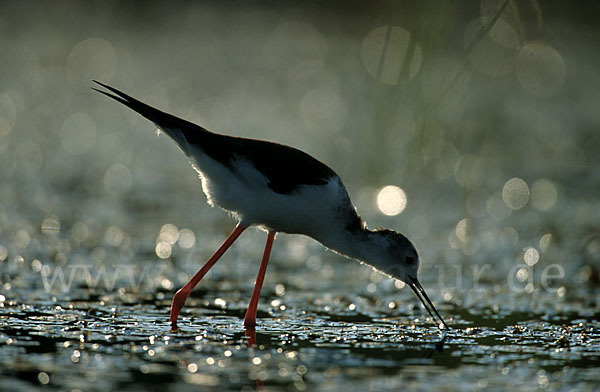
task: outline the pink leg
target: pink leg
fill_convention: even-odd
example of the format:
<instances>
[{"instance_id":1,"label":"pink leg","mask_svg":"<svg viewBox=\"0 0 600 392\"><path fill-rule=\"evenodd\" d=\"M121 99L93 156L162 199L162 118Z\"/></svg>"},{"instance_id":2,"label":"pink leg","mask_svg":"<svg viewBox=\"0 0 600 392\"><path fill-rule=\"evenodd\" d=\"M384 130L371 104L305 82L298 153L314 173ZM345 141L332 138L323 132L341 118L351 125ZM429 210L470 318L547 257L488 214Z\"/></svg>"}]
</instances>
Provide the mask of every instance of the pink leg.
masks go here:
<instances>
[{"instance_id":1,"label":"pink leg","mask_svg":"<svg viewBox=\"0 0 600 392\"><path fill-rule=\"evenodd\" d=\"M265 248L254 287L249 306L244 319L244 327L250 329L254 329L256 325L256 320L257 310L260 293L263 283L272 247L276 232L272 231L269 231Z\"/></svg>"},{"instance_id":2,"label":"pink leg","mask_svg":"<svg viewBox=\"0 0 600 392\"><path fill-rule=\"evenodd\" d=\"M256 329L254 328L247 328L244 330L247 341L247 343L249 348L256 348L257 346Z\"/></svg>"},{"instance_id":3,"label":"pink leg","mask_svg":"<svg viewBox=\"0 0 600 392\"><path fill-rule=\"evenodd\" d=\"M234 230L225 241L194 276L179 290L175 294L173 297L170 316L171 331L177 331L177 319L181 309L183 306L186 300L194 288L203 277L212 267L246 228L239 223Z\"/></svg>"}]
</instances>

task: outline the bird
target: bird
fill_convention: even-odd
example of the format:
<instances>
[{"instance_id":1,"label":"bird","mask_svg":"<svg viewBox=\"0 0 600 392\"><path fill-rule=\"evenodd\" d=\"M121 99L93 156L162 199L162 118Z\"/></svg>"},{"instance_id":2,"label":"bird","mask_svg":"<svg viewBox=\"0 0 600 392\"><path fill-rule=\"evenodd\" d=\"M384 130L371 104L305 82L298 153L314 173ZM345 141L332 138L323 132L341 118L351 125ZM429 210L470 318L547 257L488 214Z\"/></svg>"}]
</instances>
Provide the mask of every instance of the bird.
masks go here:
<instances>
[{"instance_id":1,"label":"bird","mask_svg":"<svg viewBox=\"0 0 600 392\"><path fill-rule=\"evenodd\" d=\"M178 331L178 316L186 300L196 285L243 232L250 227L257 227L267 232L267 240L243 324L246 329L255 329L258 303L276 233L300 234L313 238L330 250L369 266L394 279L400 280L412 289L440 330L448 331L448 326L431 301L417 277L420 261L416 248L405 235L389 229L369 229L358 213L340 176L328 166L305 152L289 146L269 141L231 136L212 132L203 127L162 111L138 100L111 86L94 80L98 86L91 88L121 103L152 122L172 139L187 157L200 179L208 204L230 212L237 220L235 228L216 251L187 283L173 295L169 320L171 331Z\"/></svg>"}]
</instances>

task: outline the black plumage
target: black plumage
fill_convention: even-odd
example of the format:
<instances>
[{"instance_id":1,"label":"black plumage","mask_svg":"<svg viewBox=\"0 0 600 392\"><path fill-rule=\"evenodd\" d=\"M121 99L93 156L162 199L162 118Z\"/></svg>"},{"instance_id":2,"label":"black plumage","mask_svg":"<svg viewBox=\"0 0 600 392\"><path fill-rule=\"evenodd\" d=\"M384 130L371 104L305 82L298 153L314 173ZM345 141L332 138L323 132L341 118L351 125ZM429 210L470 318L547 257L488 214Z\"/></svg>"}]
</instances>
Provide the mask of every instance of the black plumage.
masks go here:
<instances>
[{"instance_id":1,"label":"black plumage","mask_svg":"<svg viewBox=\"0 0 600 392\"><path fill-rule=\"evenodd\" d=\"M272 142L246 138L236 137L215 133L195 124L152 107L112 87L96 81L100 85L117 95L115 95L97 89L93 89L120 102L156 124L159 128L170 128L180 130L189 144L199 147L210 157L231 169L236 157L242 157L248 160L261 172L268 178L268 187L277 193L284 194L292 193L299 185L324 185L336 174L332 169L303 151L284 145Z\"/></svg>"}]
</instances>

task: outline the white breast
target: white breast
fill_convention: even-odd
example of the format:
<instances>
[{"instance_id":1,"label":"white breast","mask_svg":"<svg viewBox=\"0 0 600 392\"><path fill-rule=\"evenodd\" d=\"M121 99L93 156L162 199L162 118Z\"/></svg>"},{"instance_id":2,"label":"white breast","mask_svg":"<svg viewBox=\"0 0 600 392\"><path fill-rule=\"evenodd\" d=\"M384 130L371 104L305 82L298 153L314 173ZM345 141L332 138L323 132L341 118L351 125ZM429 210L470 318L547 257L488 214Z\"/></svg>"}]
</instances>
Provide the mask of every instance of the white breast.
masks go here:
<instances>
[{"instance_id":1,"label":"white breast","mask_svg":"<svg viewBox=\"0 0 600 392\"><path fill-rule=\"evenodd\" d=\"M191 155L192 165L201 177L203 190L207 197L209 204L218 206L233 213L237 216L241 223L246 226L253 225L263 226L269 229L280 232L305 234L314 237L319 235L324 223L329 224L343 219L339 213L345 209L340 207L350 203L345 188L337 175L324 185L300 185L290 194L278 194L268 187L268 179L248 160L242 157L237 157L232 166L232 170L199 151Z\"/></svg>"}]
</instances>

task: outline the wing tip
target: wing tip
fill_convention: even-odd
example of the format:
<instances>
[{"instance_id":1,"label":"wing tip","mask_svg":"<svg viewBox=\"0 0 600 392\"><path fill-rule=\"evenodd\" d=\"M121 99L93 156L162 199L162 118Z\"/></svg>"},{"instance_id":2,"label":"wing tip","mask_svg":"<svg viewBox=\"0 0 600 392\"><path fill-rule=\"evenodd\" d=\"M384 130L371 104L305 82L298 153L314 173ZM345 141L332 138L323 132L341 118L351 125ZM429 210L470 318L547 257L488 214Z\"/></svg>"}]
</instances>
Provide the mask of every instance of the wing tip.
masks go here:
<instances>
[{"instance_id":1,"label":"wing tip","mask_svg":"<svg viewBox=\"0 0 600 392\"><path fill-rule=\"evenodd\" d=\"M105 88L109 89L111 87L95 79L92 79L92 82L97 84Z\"/></svg>"},{"instance_id":2,"label":"wing tip","mask_svg":"<svg viewBox=\"0 0 600 392\"><path fill-rule=\"evenodd\" d=\"M92 86L89 88L100 93L117 101L128 106L129 106L129 101L118 95L109 93L109 92L104 91ZM95 80L92 81L96 83L99 85L104 87L108 89L112 92L112 89L106 85Z\"/></svg>"},{"instance_id":3,"label":"wing tip","mask_svg":"<svg viewBox=\"0 0 600 392\"><path fill-rule=\"evenodd\" d=\"M207 131L207 130L197 125L162 111L142 102L115 88L94 79L91 81L109 91L105 91L94 86L89 86L93 90L99 92L117 101L133 110L154 123L161 128L165 128L165 127L185 129L187 128L196 130L198 128Z\"/></svg>"}]
</instances>

